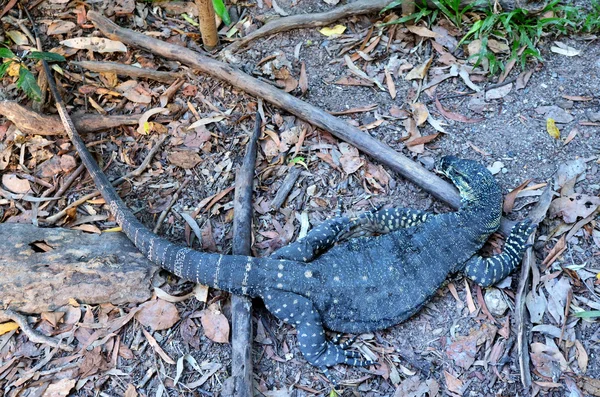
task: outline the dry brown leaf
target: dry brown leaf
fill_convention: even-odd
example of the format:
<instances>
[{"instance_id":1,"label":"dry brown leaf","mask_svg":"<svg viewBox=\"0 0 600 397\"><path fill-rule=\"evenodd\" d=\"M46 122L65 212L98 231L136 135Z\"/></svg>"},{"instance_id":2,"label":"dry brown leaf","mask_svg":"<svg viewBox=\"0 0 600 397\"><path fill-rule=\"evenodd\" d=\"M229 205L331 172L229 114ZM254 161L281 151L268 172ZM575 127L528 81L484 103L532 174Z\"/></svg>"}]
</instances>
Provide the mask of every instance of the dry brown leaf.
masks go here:
<instances>
[{"instance_id":1,"label":"dry brown leaf","mask_svg":"<svg viewBox=\"0 0 600 397\"><path fill-rule=\"evenodd\" d=\"M67 172L69 172L77 167L77 163L74 157L75 156L65 154L60 157L60 164L62 171Z\"/></svg>"},{"instance_id":2,"label":"dry brown leaf","mask_svg":"<svg viewBox=\"0 0 600 397\"><path fill-rule=\"evenodd\" d=\"M439 35L438 34L425 27L421 26L411 25L406 25L407 30L408 30L412 33L422 37L435 38Z\"/></svg>"},{"instance_id":3,"label":"dry brown leaf","mask_svg":"<svg viewBox=\"0 0 600 397\"><path fill-rule=\"evenodd\" d=\"M2 184L9 190L14 193L19 194L23 194L27 193L31 191L31 186L28 180L19 178L16 174L4 174L2 177Z\"/></svg>"},{"instance_id":4,"label":"dry brown leaf","mask_svg":"<svg viewBox=\"0 0 600 397\"><path fill-rule=\"evenodd\" d=\"M514 208L514 203L517 197L518 193L524 189L532 180L533 179L528 179L525 181L506 195L504 202L503 209L504 213L508 214L508 213L512 212L513 206Z\"/></svg>"},{"instance_id":5,"label":"dry brown leaf","mask_svg":"<svg viewBox=\"0 0 600 397\"><path fill-rule=\"evenodd\" d=\"M490 50L495 53L509 53L510 51L510 47L504 42L499 41L494 39L488 39L488 43L487 45Z\"/></svg>"},{"instance_id":6,"label":"dry brown leaf","mask_svg":"<svg viewBox=\"0 0 600 397\"><path fill-rule=\"evenodd\" d=\"M305 64L306 63L302 62L301 66L299 82L299 86L303 95L308 89L308 83Z\"/></svg>"},{"instance_id":7,"label":"dry brown leaf","mask_svg":"<svg viewBox=\"0 0 600 397\"><path fill-rule=\"evenodd\" d=\"M154 331L159 330L169 329L180 319L178 311L174 304L161 299L157 299L143 303L140 307L141 309L136 315L137 320L142 324L149 327Z\"/></svg>"},{"instance_id":8,"label":"dry brown leaf","mask_svg":"<svg viewBox=\"0 0 600 397\"><path fill-rule=\"evenodd\" d=\"M415 121L411 118L409 118L405 120L404 119L403 124L405 128L409 134L409 138L405 142L405 143L410 151L420 154L424 152L424 144L420 144L414 145L409 146L410 142L422 137L418 129Z\"/></svg>"},{"instance_id":9,"label":"dry brown leaf","mask_svg":"<svg viewBox=\"0 0 600 397\"><path fill-rule=\"evenodd\" d=\"M456 113L445 110L439 101L439 100L436 96L435 101L436 107L441 114L448 119L461 122L468 123L477 123L481 122L485 120L484 118L471 119L461 114Z\"/></svg>"},{"instance_id":10,"label":"dry brown leaf","mask_svg":"<svg viewBox=\"0 0 600 397\"><path fill-rule=\"evenodd\" d=\"M565 140L563 144L563 145L567 145L569 143L575 138L579 131L577 127L573 127L575 128L572 128Z\"/></svg>"},{"instance_id":11,"label":"dry brown leaf","mask_svg":"<svg viewBox=\"0 0 600 397\"><path fill-rule=\"evenodd\" d=\"M83 225L79 225L71 227L70 229L83 231L88 233L92 233L100 235L103 231L96 226L97 225L89 224L81 224Z\"/></svg>"},{"instance_id":12,"label":"dry brown leaf","mask_svg":"<svg viewBox=\"0 0 600 397\"><path fill-rule=\"evenodd\" d=\"M348 174L356 172L363 164L363 160L360 158L358 149L344 142L343 142L338 145L339 149L342 154L339 159L341 165L344 171Z\"/></svg>"},{"instance_id":13,"label":"dry brown leaf","mask_svg":"<svg viewBox=\"0 0 600 397\"><path fill-rule=\"evenodd\" d=\"M386 85L390 94L391 98L394 99L396 98L396 90L395 83L394 83L392 75L387 67L385 69L385 75Z\"/></svg>"},{"instance_id":14,"label":"dry brown leaf","mask_svg":"<svg viewBox=\"0 0 600 397\"><path fill-rule=\"evenodd\" d=\"M412 140L406 142L406 146L409 147L418 145L422 145L430 142L437 138L440 134L441 133L436 133L428 135L419 137Z\"/></svg>"},{"instance_id":15,"label":"dry brown leaf","mask_svg":"<svg viewBox=\"0 0 600 397\"><path fill-rule=\"evenodd\" d=\"M500 99L504 97L510 93L513 87L513 83L510 83L503 86L496 88L488 90L485 93L485 97L486 101L494 100L496 99Z\"/></svg>"},{"instance_id":16,"label":"dry brown leaf","mask_svg":"<svg viewBox=\"0 0 600 397\"><path fill-rule=\"evenodd\" d=\"M353 77L349 76L345 76L337 80L334 84L340 85L353 86L362 86L371 87L375 84L374 83L366 80Z\"/></svg>"},{"instance_id":17,"label":"dry brown leaf","mask_svg":"<svg viewBox=\"0 0 600 397\"><path fill-rule=\"evenodd\" d=\"M563 95L562 97L568 100L575 101L590 101L594 99L594 97L588 96L581 96L567 95Z\"/></svg>"},{"instance_id":18,"label":"dry brown leaf","mask_svg":"<svg viewBox=\"0 0 600 397\"><path fill-rule=\"evenodd\" d=\"M196 152L190 151L180 151L176 150L168 153L167 157L169 162L174 165L186 169L190 169L194 167L201 162L201 158Z\"/></svg>"},{"instance_id":19,"label":"dry brown leaf","mask_svg":"<svg viewBox=\"0 0 600 397\"><path fill-rule=\"evenodd\" d=\"M426 122L429 115L429 112L425 104L421 103L415 103L410 105L417 126L420 126Z\"/></svg>"},{"instance_id":20,"label":"dry brown leaf","mask_svg":"<svg viewBox=\"0 0 600 397\"><path fill-rule=\"evenodd\" d=\"M138 395L137 391L134 385L130 383L129 383L125 391L124 396L125 397L137 397Z\"/></svg>"},{"instance_id":21,"label":"dry brown leaf","mask_svg":"<svg viewBox=\"0 0 600 397\"><path fill-rule=\"evenodd\" d=\"M228 343L229 339L230 326L226 318L218 308L217 304L213 304L201 312L201 322L206 336L213 341L219 343Z\"/></svg>"},{"instance_id":22,"label":"dry brown leaf","mask_svg":"<svg viewBox=\"0 0 600 397\"><path fill-rule=\"evenodd\" d=\"M583 194L573 194L566 197L561 197L554 200L551 204L549 210L549 217L561 216L566 223L572 223L576 222L578 217L585 218L594 212L600 205L600 198L596 196L592 196Z\"/></svg>"},{"instance_id":23,"label":"dry brown leaf","mask_svg":"<svg viewBox=\"0 0 600 397\"><path fill-rule=\"evenodd\" d=\"M65 378L58 381L49 385L42 395L42 397L65 397L69 395L71 391L76 385L77 379L71 379Z\"/></svg>"},{"instance_id":24,"label":"dry brown leaf","mask_svg":"<svg viewBox=\"0 0 600 397\"><path fill-rule=\"evenodd\" d=\"M588 355L582 343L577 339L575 341L576 352L577 362L580 369L582 373L585 373L587 369L588 361Z\"/></svg>"},{"instance_id":25,"label":"dry brown leaf","mask_svg":"<svg viewBox=\"0 0 600 397\"><path fill-rule=\"evenodd\" d=\"M42 319L49 322L53 327L56 327L64 316L65 312L44 312L40 315Z\"/></svg>"},{"instance_id":26,"label":"dry brown leaf","mask_svg":"<svg viewBox=\"0 0 600 397\"><path fill-rule=\"evenodd\" d=\"M143 327L141 327L142 332L148 341L148 342L153 348L160 357L167 363L172 365L176 365L176 363L160 346L157 342L155 338Z\"/></svg>"},{"instance_id":27,"label":"dry brown leaf","mask_svg":"<svg viewBox=\"0 0 600 397\"><path fill-rule=\"evenodd\" d=\"M566 248L565 235L563 235L554 246L548 254L542 263L543 269L544 269L550 266Z\"/></svg>"},{"instance_id":28,"label":"dry brown leaf","mask_svg":"<svg viewBox=\"0 0 600 397\"><path fill-rule=\"evenodd\" d=\"M469 285L467 281L467 279L464 279L466 295L467 303L468 308L470 313L475 313L476 309Z\"/></svg>"},{"instance_id":29,"label":"dry brown leaf","mask_svg":"<svg viewBox=\"0 0 600 397\"><path fill-rule=\"evenodd\" d=\"M433 59L433 56L426 61L417 67L413 68L405 77L406 80L420 80L424 79L427 74L428 71Z\"/></svg>"},{"instance_id":30,"label":"dry brown leaf","mask_svg":"<svg viewBox=\"0 0 600 397\"><path fill-rule=\"evenodd\" d=\"M56 35L68 33L76 27L76 24L70 21L56 20L58 21L54 21L48 26L47 35Z\"/></svg>"},{"instance_id":31,"label":"dry brown leaf","mask_svg":"<svg viewBox=\"0 0 600 397\"><path fill-rule=\"evenodd\" d=\"M141 115L138 126L137 132L142 135L146 135L150 133L150 129L149 120L153 115L158 114L168 114L169 110L165 108L158 107L153 109L148 110Z\"/></svg>"},{"instance_id":32,"label":"dry brown leaf","mask_svg":"<svg viewBox=\"0 0 600 397\"><path fill-rule=\"evenodd\" d=\"M450 393L451 391L451 395L458 396L462 396L463 394L463 382L459 379L447 371L444 371L444 374L447 388Z\"/></svg>"}]
</instances>

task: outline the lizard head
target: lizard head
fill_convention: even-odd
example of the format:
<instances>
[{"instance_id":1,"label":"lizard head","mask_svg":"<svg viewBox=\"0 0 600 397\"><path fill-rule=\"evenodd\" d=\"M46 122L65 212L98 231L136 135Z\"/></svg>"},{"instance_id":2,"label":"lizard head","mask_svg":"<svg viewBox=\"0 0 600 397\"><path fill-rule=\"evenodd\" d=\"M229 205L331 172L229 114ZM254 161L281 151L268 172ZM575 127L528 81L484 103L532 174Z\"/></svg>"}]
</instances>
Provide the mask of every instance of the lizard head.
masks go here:
<instances>
[{"instance_id":1,"label":"lizard head","mask_svg":"<svg viewBox=\"0 0 600 397\"><path fill-rule=\"evenodd\" d=\"M436 165L436 171L450 179L459 190L463 204L475 204L479 202L490 204L501 199L501 193L498 185L492 174L481 164L472 160L461 159L454 156L445 156L440 159Z\"/></svg>"}]
</instances>

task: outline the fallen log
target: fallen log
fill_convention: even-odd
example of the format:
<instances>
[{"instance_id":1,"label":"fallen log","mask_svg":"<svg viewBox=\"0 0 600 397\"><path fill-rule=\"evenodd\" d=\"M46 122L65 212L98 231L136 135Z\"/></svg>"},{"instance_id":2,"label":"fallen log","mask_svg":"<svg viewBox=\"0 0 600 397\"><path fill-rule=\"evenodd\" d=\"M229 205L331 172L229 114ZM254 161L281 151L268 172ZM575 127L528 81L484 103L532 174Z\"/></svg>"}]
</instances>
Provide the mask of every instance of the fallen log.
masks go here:
<instances>
[{"instance_id":1,"label":"fallen log","mask_svg":"<svg viewBox=\"0 0 600 397\"><path fill-rule=\"evenodd\" d=\"M122 233L104 233L100 235L85 233L81 231L57 228L39 228L32 225L20 224L0 223L0 239L2 246L0 253L0 272L2 279L0 286L0 309L8 308L14 311L29 313L40 313L57 309L69 303L72 298L80 303L90 304L111 303L115 305L144 302L152 296L152 279L159 268L146 259ZM8 320L0 311L0 322Z\"/></svg>"},{"instance_id":2,"label":"fallen log","mask_svg":"<svg viewBox=\"0 0 600 397\"><path fill-rule=\"evenodd\" d=\"M64 135L64 128L60 119L58 116L49 116L40 114L15 102L9 101L0 101L0 115L5 117L13 123L22 132L26 134L39 135ZM125 125L138 125L141 115L116 115L106 116L95 114L73 114L73 121L80 132L84 133L95 132Z\"/></svg>"}]
</instances>

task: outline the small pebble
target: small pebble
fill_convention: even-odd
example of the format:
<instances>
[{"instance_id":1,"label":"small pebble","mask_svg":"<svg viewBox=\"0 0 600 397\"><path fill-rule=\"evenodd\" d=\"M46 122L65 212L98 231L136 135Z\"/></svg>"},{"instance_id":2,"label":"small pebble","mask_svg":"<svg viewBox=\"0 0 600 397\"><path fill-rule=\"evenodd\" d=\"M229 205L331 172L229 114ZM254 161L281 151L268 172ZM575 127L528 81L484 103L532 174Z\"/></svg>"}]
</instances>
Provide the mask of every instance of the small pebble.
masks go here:
<instances>
[{"instance_id":1,"label":"small pebble","mask_svg":"<svg viewBox=\"0 0 600 397\"><path fill-rule=\"evenodd\" d=\"M499 289L493 287L488 289L487 290L484 297L484 299L487 307L491 314L495 316L501 316L505 313L508 308L508 305L502 293Z\"/></svg>"}]
</instances>

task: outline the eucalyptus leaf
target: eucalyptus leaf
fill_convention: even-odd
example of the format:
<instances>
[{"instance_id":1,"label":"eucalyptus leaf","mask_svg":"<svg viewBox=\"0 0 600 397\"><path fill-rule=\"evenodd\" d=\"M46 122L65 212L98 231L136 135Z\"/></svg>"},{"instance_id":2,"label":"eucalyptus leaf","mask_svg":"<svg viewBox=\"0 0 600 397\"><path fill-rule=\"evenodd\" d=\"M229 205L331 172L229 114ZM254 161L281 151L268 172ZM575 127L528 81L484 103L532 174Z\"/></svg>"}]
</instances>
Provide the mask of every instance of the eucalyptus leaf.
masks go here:
<instances>
[{"instance_id":1,"label":"eucalyptus leaf","mask_svg":"<svg viewBox=\"0 0 600 397\"><path fill-rule=\"evenodd\" d=\"M32 52L25 57L31 59L45 60L51 62L55 61L57 62L61 62L67 60L61 55L56 53L48 52L44 52L34 51Z\"/></svg>"}]
</instances>

